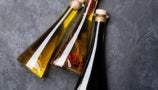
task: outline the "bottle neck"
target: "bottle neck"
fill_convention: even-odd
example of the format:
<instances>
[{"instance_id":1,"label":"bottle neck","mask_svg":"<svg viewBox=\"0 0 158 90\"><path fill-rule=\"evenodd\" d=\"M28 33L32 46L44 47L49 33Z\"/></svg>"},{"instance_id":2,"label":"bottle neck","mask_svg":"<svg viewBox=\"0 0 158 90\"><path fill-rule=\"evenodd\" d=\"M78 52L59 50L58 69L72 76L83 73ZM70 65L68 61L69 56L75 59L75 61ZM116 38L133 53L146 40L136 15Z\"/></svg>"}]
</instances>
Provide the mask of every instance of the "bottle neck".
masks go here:
<instances>
[{"instance_id":1,"label":"bottle neck","mask_svg":"<svg viewBox=\"0 0 158 90\"><path fill-rule=\"evenodd\" d=\"M105 45L103 45L105 41L104 40L104 30L105 22L99 21L95 21L95 30L97 31L98 29L98 36L97 47L103 47Z\"/></svg>"}]
</instances>

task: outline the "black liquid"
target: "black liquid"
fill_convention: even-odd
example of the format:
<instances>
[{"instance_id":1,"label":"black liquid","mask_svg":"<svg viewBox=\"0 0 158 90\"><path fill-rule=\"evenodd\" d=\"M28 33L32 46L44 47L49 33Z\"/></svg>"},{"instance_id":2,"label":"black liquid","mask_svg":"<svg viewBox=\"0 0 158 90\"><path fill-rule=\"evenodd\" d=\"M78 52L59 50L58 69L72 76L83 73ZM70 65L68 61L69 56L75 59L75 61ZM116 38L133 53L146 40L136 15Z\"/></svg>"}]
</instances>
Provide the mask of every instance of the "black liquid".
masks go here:
<instances>
[{"instance_id":1,"label":"black liquid","mask_svg":"<svg viewBox=\"0 0 158 90\"><path fill-rule=\"evenodd\" d=\"M107 90L107 81L106 70L105 55L105 32L104 34L105 30L105 25L107 25L103 22L100 22L99 29L98 38L97 45L96 49L95 56L92 69L90 77L88 82L87 89L85 90ZM90 59L93 48L92 46L91 49L89 51L90 55L89 53L89 56L87 56L87 60L88 59L82 72L78 81L74 90L77 90L78 87L81 83L83 78L86 71L87 65L88 67L89 59ZM95 26L94 28L95 32L97 29L97 25L98 27L99 22L95 22ZM94 41L94 38L95 40L95 35L93 35L94 37L92 37ZM91 42L94 43L94 42L95 41ZM93 46L92 43L91 45Z\"/></svg>"},{"instance_id":2,"label":"black liquid","mask_svg":"<svg viewBox=\"0 0 158 90\"><path fill-rule=\"evenodd\" d=\"M103 22L101 22L99 28L98 38L96 51L93 65L91 75L88 83L87 90L107 90L107 83L106 70L105 55L105 32L104 34L105 28L105 23ZM95 28L98 28L96 27L98 23L98 22L95 23Z\"/></svg>"}]
</instances>

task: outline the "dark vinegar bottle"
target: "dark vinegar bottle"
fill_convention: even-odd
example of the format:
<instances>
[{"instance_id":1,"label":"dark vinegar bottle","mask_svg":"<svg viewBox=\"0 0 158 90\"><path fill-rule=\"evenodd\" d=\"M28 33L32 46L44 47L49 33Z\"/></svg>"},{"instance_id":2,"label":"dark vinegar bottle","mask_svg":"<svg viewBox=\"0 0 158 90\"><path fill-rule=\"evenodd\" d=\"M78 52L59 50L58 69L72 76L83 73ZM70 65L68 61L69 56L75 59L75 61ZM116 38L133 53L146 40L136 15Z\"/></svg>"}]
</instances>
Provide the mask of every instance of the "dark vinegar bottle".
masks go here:
<instances>
[{"instance_id":1,"label":"dark vinegar bottle","mask_svg":"<svg viewBox=\"0 0 158 90\"><path fill-rule=\"evenodd\" d=\"M104 29L105 23L107 17L108 19L106 11L101 9L97 9L96 12L95 23L95 27L94 29L96 30L94 40L94 44L91 50L92 50L90 56L89 54L89 58L88 62L89 61L82 72L82 73L78 81L74 90L106 90L106 86L107 82L106 84L105 67L105 46L104 31L105 27ZM106 19L105 17L106 15Z\"/></svg>"}]
</instances>

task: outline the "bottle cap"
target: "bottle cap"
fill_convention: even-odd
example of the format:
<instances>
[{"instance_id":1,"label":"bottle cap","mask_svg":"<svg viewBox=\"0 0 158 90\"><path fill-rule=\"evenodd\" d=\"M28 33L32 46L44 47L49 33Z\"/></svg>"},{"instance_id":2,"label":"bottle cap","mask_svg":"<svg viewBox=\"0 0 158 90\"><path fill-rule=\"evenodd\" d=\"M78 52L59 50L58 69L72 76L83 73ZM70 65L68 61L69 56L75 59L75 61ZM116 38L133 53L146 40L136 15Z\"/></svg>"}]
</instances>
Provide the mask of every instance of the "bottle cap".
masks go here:
<instances>
[{"instance_id":1,"label":"bottle cap","mask_svg":"<svg viewBox=\"0 0 158 90\"><path fill-rule=\"evenodd\" d=\"M84 0L74 0L70 3L70 7L71 7L75 10L76 10L80 9L81 5L86 1Z\"/></svg>"},{"instance_id":2,"label":"bottle cap","mask_svg":"<svg viewBox=\"0 0 158 90\"><path fill-rule=\"evenodd\" d=\"M97 21L101 22L105 22L105 17L107 14L106 10L101 9L97 9L96 12L97 17L96 15L95 20L96 21L99 22Z\"/></svg>"},{"instance_id":3,"label":"bottle cap","mask_svg":"<svg viewBox=\"0 0 158 90\"><path fill-rule=\"evenodd\" d=\"M75 0L81 3L82 4L86 1L84 0Z\"/></svg>"},{"instance_id":4,"label":"bottle cap","mask_svg":"<svg viewBox=\"0 0 158 90\"><path fill-rule=\"evenodd\" d=\"M107 14L106 10L101 9L97 9L96 12L96 14L101 15L106 15Z\"/></svg>"}]
</instances>

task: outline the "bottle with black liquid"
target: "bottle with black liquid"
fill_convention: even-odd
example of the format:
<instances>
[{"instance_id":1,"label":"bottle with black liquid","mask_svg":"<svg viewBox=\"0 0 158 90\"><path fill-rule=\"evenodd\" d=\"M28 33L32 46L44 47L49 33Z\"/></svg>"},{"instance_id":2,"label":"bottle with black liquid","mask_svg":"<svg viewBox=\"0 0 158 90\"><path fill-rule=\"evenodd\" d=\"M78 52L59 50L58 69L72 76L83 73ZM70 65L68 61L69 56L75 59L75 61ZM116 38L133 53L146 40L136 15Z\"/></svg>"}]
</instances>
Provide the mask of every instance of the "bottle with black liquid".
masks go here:
<instances>
[{"instance_id":1,"label":"bottle with black liquid","mask_svg":"<svg viewBox=\"0 0 158 90\"><path fill-rule=\"evenodd\" d=\"M105 40L104 35L105 27L104 29L106 19L108 18L107 13L105 10L101 9L97 9L96 12L95 23L95 27L94 29L96 30L94 40L94 44L91 50L91 55L90 53L89 58L88 62L89 61L82 72L82 74L81 74L74 90L106 90L107 86L106 79L105 71L106 73L105 66Z\"/></svg>"}]
</instances>

